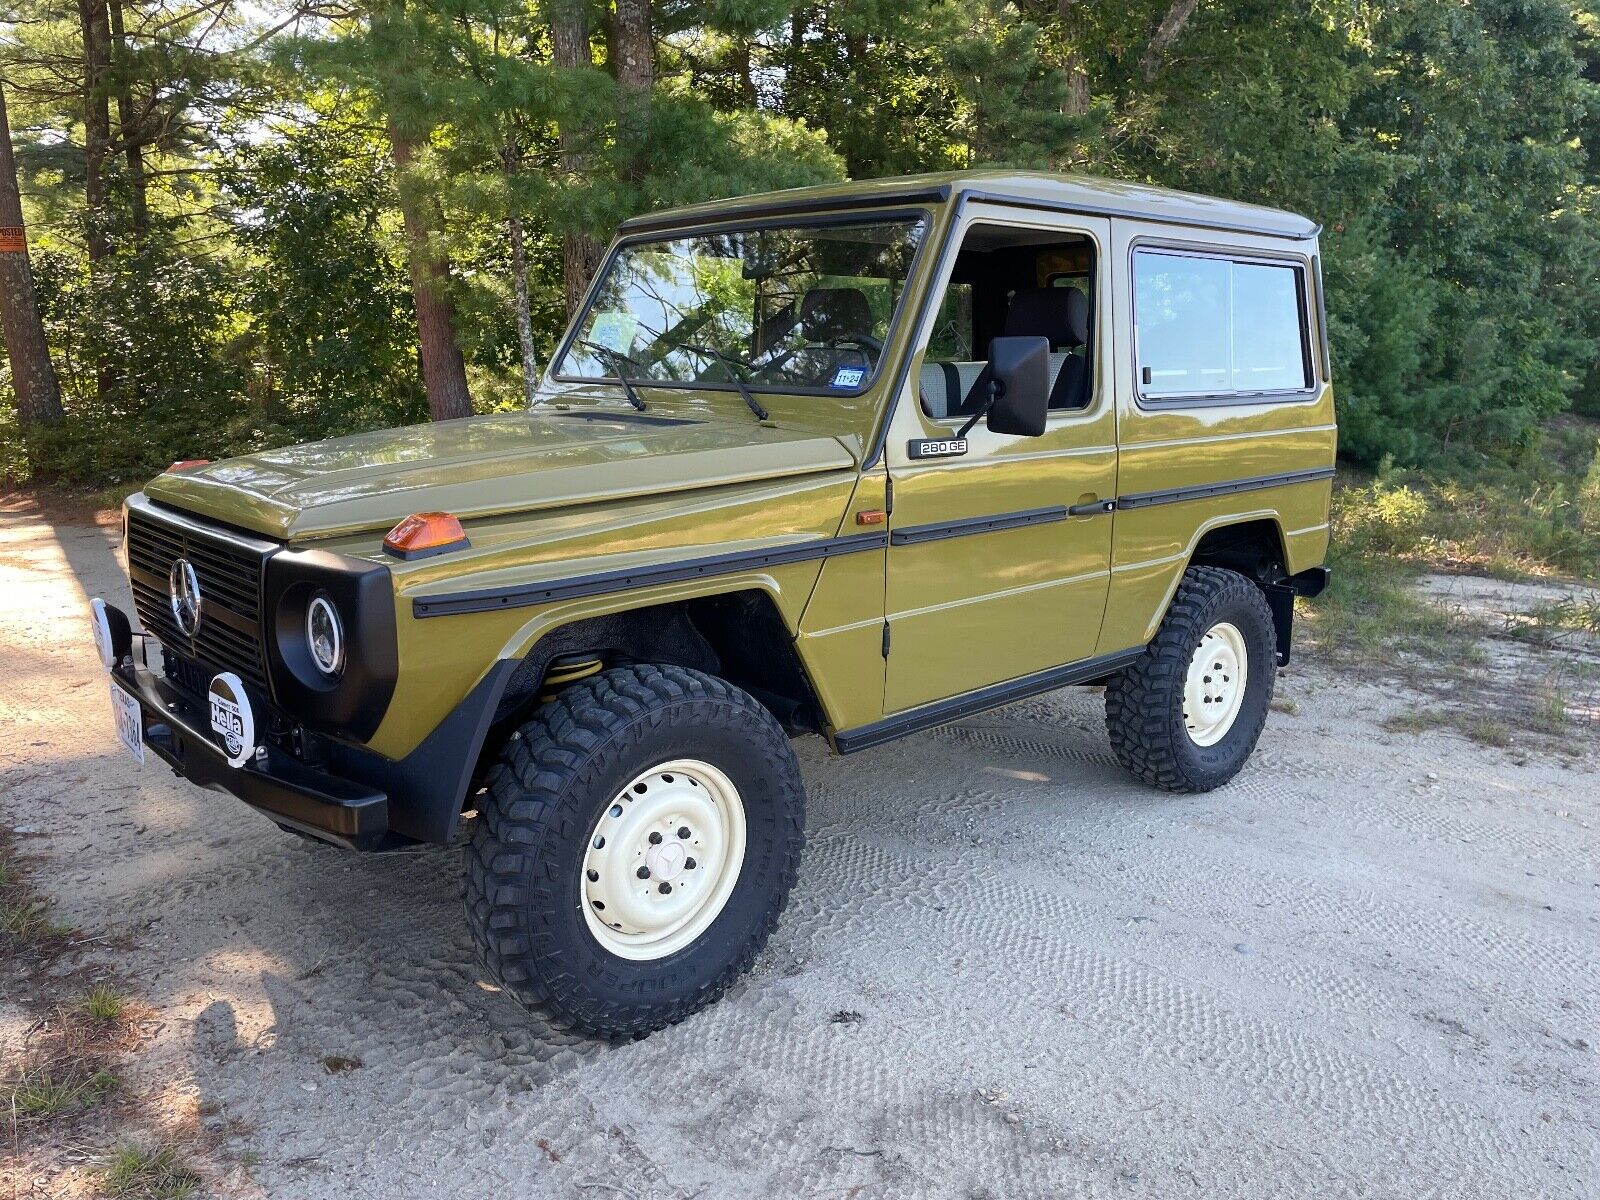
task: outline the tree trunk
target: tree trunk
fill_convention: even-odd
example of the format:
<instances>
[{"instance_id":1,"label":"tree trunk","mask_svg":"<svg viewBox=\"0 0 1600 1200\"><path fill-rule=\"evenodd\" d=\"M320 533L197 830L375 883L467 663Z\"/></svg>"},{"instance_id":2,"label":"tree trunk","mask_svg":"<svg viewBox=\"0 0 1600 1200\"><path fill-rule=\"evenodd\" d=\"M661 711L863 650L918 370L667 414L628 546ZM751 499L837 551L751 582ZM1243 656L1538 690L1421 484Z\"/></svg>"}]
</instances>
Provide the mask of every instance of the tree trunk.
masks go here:
<instances>
[{"instance_id":1,"label":"tree trunk","mask_svg":"<svg viewBox=\"0 0 1600 1200\"><path fill-rule=\"evenodd\" d=\"M1081 0L1058 0L1057 14L1065 46L1066 97L1064 107L1065 115L1080 116L1088 112L1090 103L1090 89L1088 75L1077 39L1080 30L1072 12Z\"/></svg>"},{"instance_id":2,"label":"tree trunk","mask_svg":"<svg viewBox=\"0 0 1600 1200\"><path fill-rule=\"evenodd\" d=\"M142 239L149 231L147 192L147 178L143 155L144 142L132 99L122 0L109 0L110 30L115 68L114 77L118 123L118 139L122 146L127 166L131 225L136 238Z\"/></svg>"},{"instance_id":3,"label":"tree trunk","mask_svg":"<svg viewBox=\"0 0 1600 1200\"><path fill-rule=\"evenodd\" d=\"M419 350L431 419L439 421L469 416L473 412L463 359L455 333L453 305L448 295L449 262L429 244L434 228L428 197L419 196L403 177L414 156L414 146L390 121L389 129L393 158L401 176L399 191L418 328Z\"/></svg>"},{"instance_id":4,"label":"tree trunk","mask_svg":"<svg viewBox=\"0 0 1600 1200\"><path fill-rule=\"evenodd\" d=\"M626 152L623 169L627 178L636 182L645 175L649 157L649 109L654 70L649 0L616 0L611 51L614 56L612 64L618 87L618 143Z\"/></svg>"},{"instance_id":5,"label":"tree trunk","mask_svg":"<svg viewBox=\"0 0 1600 1200\"><path fill-rule=\"evenodd\" d=\"M552 0L548 9L552 35L552 59L556 66L568 69L593 69L593 59L589 43L590 27L587 0ZM604 250L586 231L567 232L563 242L563 267L565 302L569 319L576 314ZM581 179L587 167L587 157L583 151L584 132L574 127L574 121L562 120L559 132L562 170L573 180Z\"/></svg>"},{"instance_id":6,"label":"tree trunk","mask_svg":"<svg viewBox=\"0 0 1600 1200\"><path fill-rule=\"evenodd\" d=\"M110 253L106 185L106 163L110 146L110 119L106 85L110 53L109 24L105 0L78 0L84 56L83 92L84 99L86 239L89 258L92 264Z\"/></svg>"},{"instance_id":7,"label":"tree trunk","mask_svg":"<svg viewBox=\"0 0 1600 1200\"><path fill-rule=\"evenodd\" d=\"M28 252L5 94L0 87L0 315L17 403L18 422L22 427L59 421L63 415L57 382L37 306Z\"/></svg>"},{"instance_id":8,"label":"tree trunk","mask_svg":"<svg viewBox=\"0 0 1600 1200\"><path fill-rule=\"evenodd\" d=\"M531 316L523 222L519 213L513 210L507 219L513 260L516 318L520 348L524 398L530 408L537 402L538 367Z\"/></svg>"},{"instance_id":9,"label":"tree trunk","mask_svg":"<svg viewBox=\"0 0 1600 1200\"><path fill-rule=\"evenodd\" d=\"M651 30L649 0L615 0L615 74L618 85L626 93L647 93L653 84L653 44Z\"/></svg>"},{"instance_id":10,"label":"tree trunk","mask_svg":"<svg viewBox=\"0 0 1600 1200\"><path fill-rule=\"evenodd\" d=\"M508 231L512 254L515 312L521 358L523 391L526 404L531 408L537 403L538 368L531 315L524 227L514 186L508 186ZM509 185L513 185L521 164L521 154L515 144L508 144L503 151L504 171Z\"/></svg>"},{"instance_id":11,"label":"tree trunk","mask_svg":"<svg viewBox=\"0 0 1600 1200\"><path fill-rule=\"evenodd\" d=\"M746 107L753 109L758 107L760 98L754 79L754 67L752 51L753 33L741 33L736 37L732 52L734 69L738 79L741 99Z\"/></svg>"},{"instance_id":12,"label":"tree trunk","mask_svg":"<svg viewBox=\"0 0 1600 1200\"><path fill-rule=\"evenodd\" d=\"M1159 72L1164 55L1181 34L1197 7L1200 0L1173 0L1147 46L1138 66L1146 83L1152 83Z\"/></svg>"}]
</instances>

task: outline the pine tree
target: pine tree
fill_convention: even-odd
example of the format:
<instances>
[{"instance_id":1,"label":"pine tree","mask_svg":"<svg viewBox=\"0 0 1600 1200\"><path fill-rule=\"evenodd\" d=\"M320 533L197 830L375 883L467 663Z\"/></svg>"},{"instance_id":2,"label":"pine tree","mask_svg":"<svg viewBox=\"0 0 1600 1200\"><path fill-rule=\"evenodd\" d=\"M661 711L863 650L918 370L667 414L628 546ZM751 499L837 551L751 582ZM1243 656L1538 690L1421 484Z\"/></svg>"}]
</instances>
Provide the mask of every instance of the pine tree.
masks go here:
<instances>
[{"instance_id":1,"label":"pine tree","mask_svg":"<svg viewBox=\"0 0 1600 1200\"><path fill-rule=\"evenodd\" d=\"M3 327L20 425L25 427L59 422L63 415L56 376L37 307L4 85L0 83L0 323Z\"/></svg>"}]
</instances>

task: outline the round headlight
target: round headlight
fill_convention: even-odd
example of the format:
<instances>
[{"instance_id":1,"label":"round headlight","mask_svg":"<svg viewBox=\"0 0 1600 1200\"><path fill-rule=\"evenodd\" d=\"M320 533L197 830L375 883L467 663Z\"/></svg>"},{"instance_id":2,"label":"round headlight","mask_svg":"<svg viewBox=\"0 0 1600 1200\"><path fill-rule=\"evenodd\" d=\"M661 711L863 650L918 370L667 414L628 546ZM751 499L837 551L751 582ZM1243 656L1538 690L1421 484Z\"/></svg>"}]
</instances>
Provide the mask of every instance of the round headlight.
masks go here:
<instances>
[{"instance_id":1,"label":"round headlight","mask_svg":"<svg viewBox=\"0 0 1600 1200\"><path fill-rule=\"evenodd\" d=\"M321 592L312 598L307 610L306 623L307 643L313 663L322 674L331 677L339 675L344 665L344 638L341 619L330 598Z\"/></svg>"}]
</instances>

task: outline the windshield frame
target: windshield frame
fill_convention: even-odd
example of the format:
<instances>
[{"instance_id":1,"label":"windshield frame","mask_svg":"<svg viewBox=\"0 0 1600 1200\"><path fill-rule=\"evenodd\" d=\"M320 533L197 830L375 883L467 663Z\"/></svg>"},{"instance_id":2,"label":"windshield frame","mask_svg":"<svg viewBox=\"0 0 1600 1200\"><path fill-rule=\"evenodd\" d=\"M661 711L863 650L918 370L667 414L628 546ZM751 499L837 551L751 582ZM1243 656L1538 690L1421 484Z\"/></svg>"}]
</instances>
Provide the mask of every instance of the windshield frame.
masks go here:
<instances>
[{"instance_id":1,"label":"windshield frame","mask_svg":"<svg viewBox=\"0 0 1600 1200\"><path fill-rule=\"evenodd\" d=\"M598 298L602 283L622 253L639 244L666 243L707 234L731 234L777 229L799 229L835 226L903 223L922 226L918 243L907 265L902 288L884 329L883 351L862 383L854 388L804 387L749 380L745 386L756 395L817 396L838 399L857 399L879 384L903 325L913 282L928 253L929 242L936 234L934 212L928 207L851 209L810 216L717 221L713 218L686 225L653 229L616 239L589 284L583 303L568 326L551 360L550 381L569 384L608 384L621 387L623 382L616 374L576 375L555 372L555 365L565 363ZM735 382L639 378L629 375L628 382L637 388L740 393L740 386Z\"/></svg>"}]
</instances>

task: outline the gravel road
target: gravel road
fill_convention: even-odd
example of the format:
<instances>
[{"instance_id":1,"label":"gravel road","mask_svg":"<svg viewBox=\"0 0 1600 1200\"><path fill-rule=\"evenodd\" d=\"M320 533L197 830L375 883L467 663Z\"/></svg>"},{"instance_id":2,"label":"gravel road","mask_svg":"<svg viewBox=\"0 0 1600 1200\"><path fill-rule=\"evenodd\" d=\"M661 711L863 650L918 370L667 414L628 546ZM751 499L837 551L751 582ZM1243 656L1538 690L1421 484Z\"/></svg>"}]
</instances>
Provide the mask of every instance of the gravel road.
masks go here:
<instances>
[{"instance_id":1,"label":"gravel road","mask_svg":"<svg viewBox=\"0 0 1600 1200\"><path fill-rule=\"evenodd\" d=\"M1119 1197L1592 1197L1600 1193L1598 757L1484 748L1443 732L1391 736L1379 724L1416 701L1402 689L1295 663L1280 682L1295 711L1273 713L1254 761L1231 786L1198 798L1163 795L1132 782L1110 758L1097 693L1064 691L848 759L829 759L815 738L799 745L810 801L809 842L796 895L757 970L712 1009L640 1043L612 1047L553 1033L490 985L472 959L451 849L359 857L291 838L228 798L192 789L153 761L141 771L113 740L106 691L82 614L90 594L127 599L108 528L45 523L17 503L0 509L0 821L21 827L60 920L130 937L115 966L158 1011L161 1024L131 1070L164 1107L210 1124L221 1195L286 1197Z\"/></svg>"}]
</instances>

